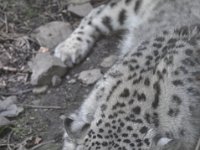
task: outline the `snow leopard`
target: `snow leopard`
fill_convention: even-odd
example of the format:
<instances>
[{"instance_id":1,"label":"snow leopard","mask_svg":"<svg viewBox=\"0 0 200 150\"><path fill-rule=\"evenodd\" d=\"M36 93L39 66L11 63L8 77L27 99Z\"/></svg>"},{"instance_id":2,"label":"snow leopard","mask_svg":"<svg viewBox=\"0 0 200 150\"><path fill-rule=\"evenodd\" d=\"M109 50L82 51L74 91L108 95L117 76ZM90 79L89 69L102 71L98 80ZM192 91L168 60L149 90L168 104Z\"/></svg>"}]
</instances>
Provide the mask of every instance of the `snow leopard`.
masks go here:
<instances>
[{"instance_id":1,"label":"snow leopard","mask_svg":"<svg viewBox=\"0 0 200 150\"><path fill-rule=\"evenodd\" d=\"M194 150L200 134L200 32L200 0L113 0L92 10L81 22L79 26L74 31L69 38L59 44L55 49L54 55L62 60L68 67L72 67L76 64L80 63L87 55L91 51L92 47L101 35L109 34L119 30L125 30L125 34L120 45L121 53L118 60L96 84L91 92L83 102L79 109L67 117L64 122L65 129L64 138L63 150Z\"/></svg>"}]
</instances>

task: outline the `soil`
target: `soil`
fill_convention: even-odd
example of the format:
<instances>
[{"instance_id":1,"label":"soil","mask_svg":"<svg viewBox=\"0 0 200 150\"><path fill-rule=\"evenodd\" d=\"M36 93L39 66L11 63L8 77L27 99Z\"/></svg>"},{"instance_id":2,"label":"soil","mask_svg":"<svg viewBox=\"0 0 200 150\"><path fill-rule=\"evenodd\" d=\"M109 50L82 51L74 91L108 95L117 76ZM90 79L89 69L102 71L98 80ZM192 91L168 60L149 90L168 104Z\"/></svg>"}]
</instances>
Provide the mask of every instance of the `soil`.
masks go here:
<instances>
[{"instance_id":1,"label":"soil","mask_svg":"<svg viewBox=\"0 0 200 150\"><path fill-rule=\"evenodd\" d=\"M20 0L16 1L12 0L0 0L0 79L0 100L4 100L8 96L16 95L18 99L18 105L22 105L25 109L17 118L9 118L14 122L14 126L7 127L4 131L0 130L0 149L3 150L17 150L26 149L35 150L33 149L42 150L57 150L61 149L62 143L63 124L61 119L63 115L67 116L71 112L75 111L80 105L93 87L93 85L88 86L83 84L77 80L77 75L82 71L95 68L100 68L104 74L107 69L100 67L100 64L103 59L111 54L116 53L117 46L120 38L115 35L106 36L98 41L95 45L91 53L83 62L71 69L63 79L61 85L49 88L45 94L36 95L32 93L32 87L30 83L30 77L31 73L29 68L28 63L35 55L40 47L33 39L27 38L31 31L40 26L51 21L57 20L70 22L75 28L79 22L81 18L67 12L67 7L62 0L54 1L56 0L35 0L34 3L29 0ZM105 0L99 0L92 3L95 7L96 6ZM74 83L69 83L73 79L77 81ZM53 109L49 109L52 105ZM46 106L41 108L40 106ZM20 148L21 145L24 148Z\"/></svg>"}]
</instances>

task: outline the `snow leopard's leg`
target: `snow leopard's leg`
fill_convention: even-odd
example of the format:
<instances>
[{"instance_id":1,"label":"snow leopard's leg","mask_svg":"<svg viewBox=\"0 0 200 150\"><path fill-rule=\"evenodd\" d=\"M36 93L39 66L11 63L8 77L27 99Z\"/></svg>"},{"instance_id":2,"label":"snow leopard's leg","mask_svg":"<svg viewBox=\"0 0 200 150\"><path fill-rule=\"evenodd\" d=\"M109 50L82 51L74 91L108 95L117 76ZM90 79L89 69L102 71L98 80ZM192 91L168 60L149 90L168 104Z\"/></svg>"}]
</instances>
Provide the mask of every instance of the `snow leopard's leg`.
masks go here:
<instances>
[{"instance_id":1,"label":"snow leopard's leg","mask_svg":"<svg viewBox=\"0 0 200 150\"><path fill-rule=\"evenodd\" d=\"M72 33L70 37L58 45L55 49L55 56L60 58L63 61L70 67L71 67L75 64L79 63L87 54L90 50L90 49L93 45L100 35L110 33L116 30L122 29L126 29L129 27L133 28L138 26L146 17L144 11L149 11L147 10L151 7L147 4L152 0L116 0L112 2L111 2L107 5L103 5L93 10L89 15L84 18L77 29ZM142 8L140 7L145 7L146 5L147 9ZM148 14L150 13L145 13Z\"/></svg>"}]
</instances>

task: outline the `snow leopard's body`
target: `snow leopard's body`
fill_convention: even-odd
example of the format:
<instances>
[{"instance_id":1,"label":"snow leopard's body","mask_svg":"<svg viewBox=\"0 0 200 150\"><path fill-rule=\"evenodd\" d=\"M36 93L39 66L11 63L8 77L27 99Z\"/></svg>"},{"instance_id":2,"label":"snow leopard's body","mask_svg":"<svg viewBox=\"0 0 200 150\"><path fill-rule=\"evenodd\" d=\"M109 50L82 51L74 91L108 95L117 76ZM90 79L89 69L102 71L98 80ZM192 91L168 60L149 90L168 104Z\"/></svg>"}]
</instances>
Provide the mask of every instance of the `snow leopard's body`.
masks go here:
<instances>
[{"instance_id":1,"label":"snow leopard's body","mask_svg":"<svg viewBox=\"0 0 200 150\"><path fill-rule=\"evenodd\" d=\"M200 4L199 0L114 0L105 6L101 6L92 11L81 23L68 39L55 48L55 55L67 63L70 67L79 62L85 57L94 43L101 34L106 34L116 30L123 29L128 30L121 45L122 55L119 60L104 76L96 85L95 87L78 111L65 120L66 132L64 138L64 143L63 150L193 150L200 134L200 43Z\"/></svg>"}]
</instances>

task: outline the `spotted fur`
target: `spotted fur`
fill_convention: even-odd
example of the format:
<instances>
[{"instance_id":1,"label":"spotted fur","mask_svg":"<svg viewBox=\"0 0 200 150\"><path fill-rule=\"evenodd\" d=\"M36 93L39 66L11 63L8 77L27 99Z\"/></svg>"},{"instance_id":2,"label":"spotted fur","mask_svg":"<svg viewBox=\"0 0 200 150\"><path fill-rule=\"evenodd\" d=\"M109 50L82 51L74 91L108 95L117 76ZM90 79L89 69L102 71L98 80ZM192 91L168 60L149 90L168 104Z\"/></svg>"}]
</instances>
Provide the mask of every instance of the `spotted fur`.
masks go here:
<instances>
[{"instance_id":1,"label":"spotted fur","mask_svg":"<svg viewBox=\"0 0 200 150\"><path fill-rule=\"evenodd\" d=\"M200 4L199 0L114 0L107 4L94 9L81 23L68 39L57 46L54 54L70 66L80 62L87 54L94 43L100 35L110 33L116 30L124 29L128 31L121 45L122 54L117 62L104 76L96 85L93 90L83 103L78 111L70 115L65 121L65 130L63 150L193 150L200 134L200 48Z\"/></svg>"}]
</instances>

